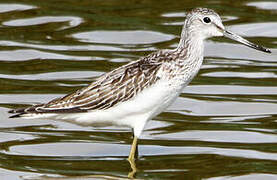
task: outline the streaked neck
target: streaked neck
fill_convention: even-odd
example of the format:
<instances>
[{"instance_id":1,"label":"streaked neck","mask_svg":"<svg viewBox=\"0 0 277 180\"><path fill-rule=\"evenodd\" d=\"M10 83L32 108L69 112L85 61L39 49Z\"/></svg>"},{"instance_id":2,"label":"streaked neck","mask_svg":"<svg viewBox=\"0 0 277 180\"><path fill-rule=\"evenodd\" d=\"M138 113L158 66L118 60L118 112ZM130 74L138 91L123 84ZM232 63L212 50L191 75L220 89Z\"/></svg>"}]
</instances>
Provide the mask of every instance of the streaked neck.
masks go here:
<instances>
[{"instance_id":1,"label":"streaked neck","mask_svg":"<svg viewBox=\"0 0 277 180\"><path fill-rule=\"evenodd\" d=\"M204 39L206 39L202 36L198 34L200 33L196 31L193 30L195 29L187 28L187 25L186 27L187 22L185 22L184 26L182 31L181 38L178 45L176 50L180 52L185 52L187 60L194 61L198 59L203 59L204 45Z\"/></svg>"}]
</instances>

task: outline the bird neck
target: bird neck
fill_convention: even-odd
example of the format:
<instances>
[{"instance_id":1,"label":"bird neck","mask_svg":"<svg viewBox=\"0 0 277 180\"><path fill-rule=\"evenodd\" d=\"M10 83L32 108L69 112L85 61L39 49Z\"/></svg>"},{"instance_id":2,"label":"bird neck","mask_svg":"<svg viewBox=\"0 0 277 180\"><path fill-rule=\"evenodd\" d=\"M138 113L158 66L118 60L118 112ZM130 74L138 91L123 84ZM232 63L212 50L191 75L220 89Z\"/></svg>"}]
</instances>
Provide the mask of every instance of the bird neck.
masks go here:
<instances>
[{"instance_id":1,"label":"bird neck","mask_svg":"<svg viewBox=\"0 0 277 180\"><path fill-rule=\"evenodd\" d=\"M193 26L191 26L189 21L187 20L185 20L182 31L181 36L177 49L181 50L194 51L199 51L199 52L203 51L204 47L204 41L205 37L203 36L196 30L198 28L193 28Z\"/></svg>"},{"instance_id":2,"label":"bird neck","mask_svg":"<svg viewBox=\"0 0 277 180\"><path fill-rule=\"evenodd\" d=\"M202 64L203 60L204 44L204 39L206 38L200 35L199 32L195 31L194 30L189 28L190 27L185 25L187 25L186 22L183 28L180 41L177 48L175 52L179 53L179 57L176 62L181 68L179 69L180 71L180 76L185 84L191 81L195 75L196 75L200 68Z\"/></svg>"},{"instance_id":3,"label":"bird neck","mask_svg":"<svg viewBox=\"0 0 277 180\"><path fill-rule=\"evenodd\" d=\"M184 61L194 61L201 60L203 59L204 45L204 40L205 38L195 31L186 26L186 21L185 24L183 28L179 44L178 43L177 50L179 52L184 52L181 54L185 54L187 56L183 58L184 62L185 64L186 62Z\"/></svg>"}]
</instances>

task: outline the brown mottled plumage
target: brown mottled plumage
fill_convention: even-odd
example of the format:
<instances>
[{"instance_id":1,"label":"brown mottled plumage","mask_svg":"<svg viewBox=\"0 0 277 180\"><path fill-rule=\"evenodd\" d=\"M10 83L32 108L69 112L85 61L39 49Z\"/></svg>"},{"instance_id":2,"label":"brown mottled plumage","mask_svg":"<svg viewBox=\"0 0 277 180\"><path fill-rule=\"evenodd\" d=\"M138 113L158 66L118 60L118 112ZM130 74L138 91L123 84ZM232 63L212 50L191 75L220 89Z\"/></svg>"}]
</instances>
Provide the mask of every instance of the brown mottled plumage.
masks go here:
<instances>
[{"instance_id":1,"label":"brown mottled plumage","mask_svg":"<svg viewBox=\"0 0 277 180\"><path fill-rule=\"evenodd\" d=\"M150 86L156 82L159 78L156 74L162 66L164 71L168 71L170 77L175 75L171 72L175 69L174 65L165 64L165 62L169 62L175 59L184 59L186 53L183 51L175 51L166 50L153 53L136 61L123 66L101 76L94 82L88 86L74 92L63 97L55 99L45 104L36 105L26 108L17 109L9 111L11 113L19 113L10 117L17 117L26 113L67 113L86 112L89 110L100 110L109 108L121 102L127 101L145 88ZM181 65L176 62L176 66Z\"/></svg>"}]
</instances>

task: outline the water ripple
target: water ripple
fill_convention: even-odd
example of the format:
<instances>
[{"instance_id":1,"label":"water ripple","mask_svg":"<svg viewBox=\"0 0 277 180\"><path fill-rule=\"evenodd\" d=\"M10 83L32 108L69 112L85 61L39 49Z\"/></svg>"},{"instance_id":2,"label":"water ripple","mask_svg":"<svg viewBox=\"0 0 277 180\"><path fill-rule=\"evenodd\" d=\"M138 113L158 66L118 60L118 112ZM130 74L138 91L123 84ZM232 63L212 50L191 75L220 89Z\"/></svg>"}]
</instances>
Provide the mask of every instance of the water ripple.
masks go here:
<instances>
[{"instance_id":1,"label":"water ripple","mask_svg":"<svg viewBox=\"0 0 277 180\"><path fill-rule=\"evenodd\" d=\"M191 131L187 130L189 131L174 133L169 134L171 135L163 134L155 134L154 137L156 139L160 139L164 140L168 139L173 140L179 140L198 141L217 142L238 143L261 143L259 144L266 143L277 143L277 135L260 133L256 132L242 131L234 131L236 130L228 131L224 131L220 130L216 131L207 131L203 130L199 131L197 130Z\"/></svg>"},{"instance_id":2,"label":"water ripple","mask_svg":"<svg viewBox=\"0 0 277 180\"><path fill-rule=\"evenodd\" d=\"M6 26L17 27L32 26L36 25L40 25L50 23L69 22L69 24L61 27L57 30L63 30L75 27L79 25L83 22L83 19L79 17L69 16L42 16L44 17L39 17L20 19L12 20L3 22L2 24Z\"/></svg>"},{"instance_id":3,"label":"water ripple","mask_svg":"<svg viewBox=\"0 0 277 180\"><path fill-rule=\"evenodd\" d=\"M165 147L161 148L158 146L145 146L141 149L141 153L145 156L156 156L160 155L179 154L214 154L224 156L234 157L238 157L250 159L256 159L273 161L277 161L277 154L275 153L271 153L258 151L254 150L240 149L224 148L204 147L192 147L188 146L184 147L169 147L163 146Z\"/></svg>"},{"instance_id":4,"label":"water ripple","mask_svg":"<svg viewBox=\"0 0 277 180\"><path fill-rule=\"evenodd\" d=\"M187 98L178 98L176 102L172 105L170 109L172 109L175 111L179 111L180 114L188 115L203 116L231 116L258 115L262 115L275 114L277 108L277 104L274 102L260 102L256 101L252 102L234 101L229 100L219 101L214 101L202 100Z\"/></svg>"},{"instance_id":5,"label":"water ripple","mask_svg":"<svg viewBox=\"0 0 277 180\"><path fill-rule=\"evenodd\" d=\"M239 35L250 37L275 37L276 39L277 35L276 33L277 23L275 22L263 22L261 23L251 23L236 25L229 26L229 30L230 29L234 32L238 32L241 34Z\"/></svg>"},{"instance_id":6,"label":"water ripple","mask_svg":"<svg viewBox=\"0 0 277 180\"><path fill-rule=\"evenodd\" d=\"M92 77L97 77L103 74L103 72L87 71L64 71L60 72L56 72L40 73L36 74L12 75L0 74L0 79L2 78L6 79L25 80L59 80L70 79L68 80L77 79L92 79Z\"/></svg>"},{"instance_id":7,"label":"water ripple","mask_svg":"<svg viewBox=\"0 0 277 180\"><path fill-rule=\"evenodd\" d=\"M277 95L277 87L275 86L267 86L266 88L261 86L262 87L256 86L249 86L229 85L192 85L194 86L189 86L184 89L183 92L184 93L195 94L199 94L222 95L262 95Z\"/></svg>"},{"instance_id":8,"label":"water ripple","mask_svg":"<svg viewBox=\"0 0 277 180\"><path fill-rule=\"evenodd\" d=\"M269 1L265 2L251 2L246 4L249 6L253 6L259 8L257 9L270 10L277 10L277 2Z\"/></svg>"},{"instance_id":9,"label":"water ripple","mask_svg":"<svg viewBox=\"0 0 277 180\"><path fill-rule=\"evenodd\" d=\"M21 11L33 9L34 9L38 8L35 6L20 4L2 4L1 2L0 7L0 13L4 13L14 11Z\"/></svg>"},{"instance_id":10,"label":"water ripple","mask_svg":"<svg viewBox=\"0 0 277 180\"><path fill-rule=\"evenodd\" d=\"M73 46L67 45L47 45L39 44L23 43L12 41L0 41L0 46L20 47L25 47L39 49L51 50L62 51L117 51L119 52L131 50L129 51L138 51L153 50L157 50L154 48L143 48L131 49L120 47L116 47L105 45L87 45L89 44L83 45L71 45Z\"/></svg>"},{"instance_id":11,"label":"water ripple","mask_svg":"<svg viewBox=\"0 0 277 180\"><path fill-rule=\"evenodd\" d=\"M201 74L204 76L213 77L234 77L238 78L236 77L247 78L254 78L258 79L265 78L277 78L277 74L276 76L275 73L271 72L232 72L225 71L221 72L214 72Z\"/></svg>"},{"instance_id":12,"label":"water ripple","mask_svg":"<svg viewBox=\"0 0 277 180\"><path fill-rule=\"evenodd\" d=\"M82 42L97 43L118 44L149 44L161 42L165 41L169 41L175 38L175 36L158 32L149 31L145 31L139 30L141 31L135 30L137 31L99 31L85 32L73 34L72 37L77 39Z\"/></svg>"},{"instance_id":13,"label":"water ripple","mask_svg":"<svg viewBox=\"0 0 277 180\"><path fill-rule=\"evenodd\" d=\"M72 56L61 54L39 51L40 50L26 49L24 50L20 50L4 51L0 51L0 61L11 61L9 62L16 61L23 61L37 59L51 59L70 60L95 60L95 59L91 57L79 56Z\"/></svg>"},{"instance_id":14,"label":"water ripple","mask_svg":"<svg viewBox=\"0 0 277 180\"><path fill-rule=\"evenodd\" d=\"M235 176L227 176L215 177L205 179L207 180L224 180L222 179L227 180L251 180L249 179L256 180L275 180L277 179L277 175L272 174L258 173L251 173L251 174Z\"/></svg>"}]
</instances>

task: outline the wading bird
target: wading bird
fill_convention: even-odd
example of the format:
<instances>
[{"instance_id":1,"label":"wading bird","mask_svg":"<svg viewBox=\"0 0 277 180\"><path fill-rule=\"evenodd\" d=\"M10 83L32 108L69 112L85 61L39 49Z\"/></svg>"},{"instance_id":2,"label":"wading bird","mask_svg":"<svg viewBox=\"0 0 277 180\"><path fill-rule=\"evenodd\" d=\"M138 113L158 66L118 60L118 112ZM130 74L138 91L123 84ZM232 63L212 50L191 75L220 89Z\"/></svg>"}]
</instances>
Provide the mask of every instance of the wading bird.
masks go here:
<instances>
[{"instance_id":1,"label":"wading bird","mask_svg":"<svg viewBox=\"0 0 277 180\"><path fill-rule=\"evenodd\" d=\"M151 119L160 113L172 103L195 76L199 70L203 60L204 40L211 37L222 36L232 39L257 50L270 53L270 50L250 42L236 34L226 30L222 23L220 16L213 10L205 8L197 8L187 13L183 27L179 44L176 49L168 50L160 50L118 68L99 77L96 81L85 87L63 97L58 98L44 104L36 105L26 108L11 110L10 113L16 113L11 118L19 117L30 118L40 118L66 121L86 126L104 124L102 125L110 124L118 126L126 126L133 129L134 137L129 157L129 161L134 161L137 148L137 139L140 136L147 121Z\"/></svg>"}]
</instances>

